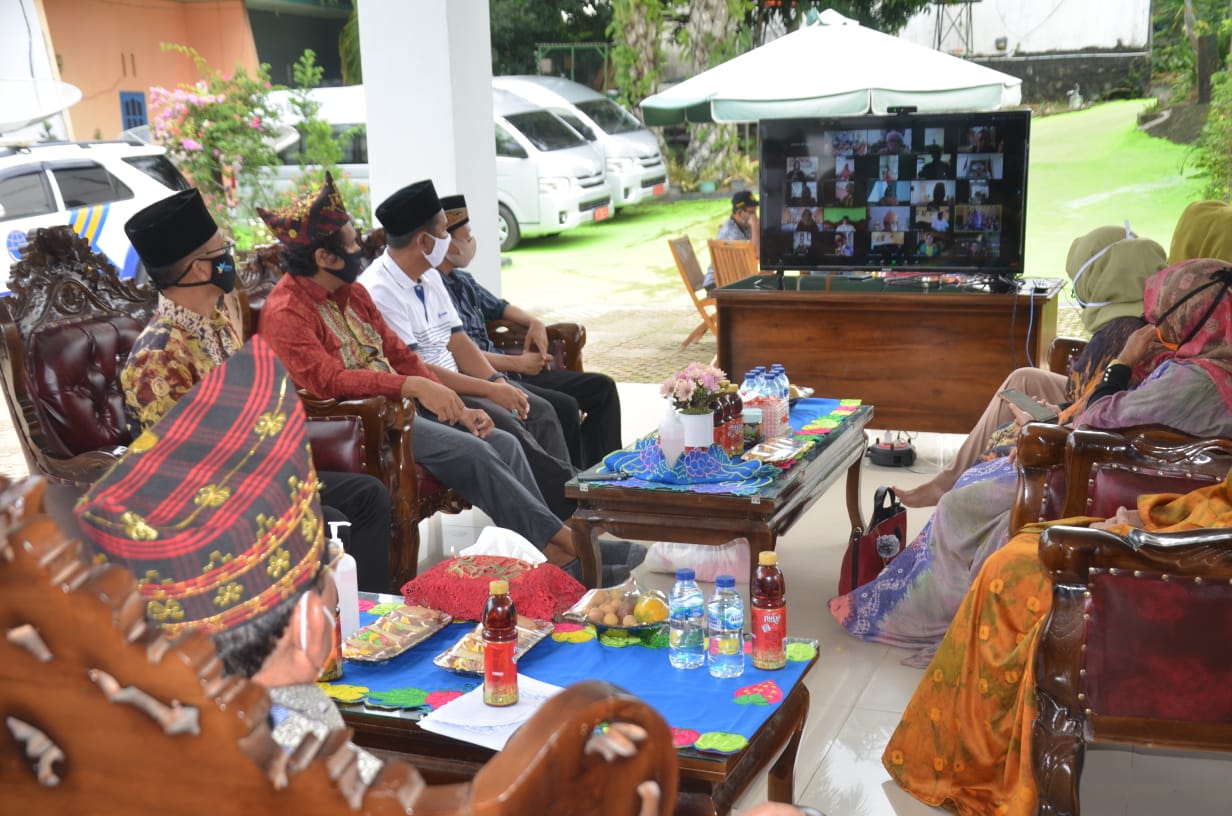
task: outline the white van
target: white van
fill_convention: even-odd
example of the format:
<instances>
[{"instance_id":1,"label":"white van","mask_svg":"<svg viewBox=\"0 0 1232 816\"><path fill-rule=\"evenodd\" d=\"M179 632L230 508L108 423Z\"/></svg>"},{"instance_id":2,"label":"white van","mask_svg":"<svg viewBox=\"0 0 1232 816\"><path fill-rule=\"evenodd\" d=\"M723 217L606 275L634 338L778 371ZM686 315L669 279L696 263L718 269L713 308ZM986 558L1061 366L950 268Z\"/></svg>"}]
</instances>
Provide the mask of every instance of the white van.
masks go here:
<instances>
[{"instance_id":1,"label":"white van","mask_svg":"<svg viewBox=\"0 0 1232 816\"><path fill-rule=\"evenodd\" d=\"M499 232L502 252L514 248L522 238L559 233L585 223L611 217L611 196L605 179L603 157L568 125L541 107L507 92L494 91L494 127L496 144ZM366 105L362 86L313 89L312 98L321 104L319 116L332 124L335 135L349 134L340 168L349 175L351 181L366 186L369 180L366 133ZM280 146L279 156L283 164L275 170L275 189L288 189L299 172L300 140L293 135L289 142ZM286 110L285 92L275 92L275 100ZM289 128L295 120L289 113L281 123Z\"/></svg>"},{"instance_id":2,"label":"white van","mask_svg":"<svg viewBox=\"0 0 1232 816\"><path fill-rule=\"evenodd\" d=\"M627 111L605 96L582 84L561 77L521 75L494 78L494 87L510 91L555 113L603 152L606 160L606 174L616 208L664 195L669 188L666 167L655 136Z\"/></svg>"}]
</instances>

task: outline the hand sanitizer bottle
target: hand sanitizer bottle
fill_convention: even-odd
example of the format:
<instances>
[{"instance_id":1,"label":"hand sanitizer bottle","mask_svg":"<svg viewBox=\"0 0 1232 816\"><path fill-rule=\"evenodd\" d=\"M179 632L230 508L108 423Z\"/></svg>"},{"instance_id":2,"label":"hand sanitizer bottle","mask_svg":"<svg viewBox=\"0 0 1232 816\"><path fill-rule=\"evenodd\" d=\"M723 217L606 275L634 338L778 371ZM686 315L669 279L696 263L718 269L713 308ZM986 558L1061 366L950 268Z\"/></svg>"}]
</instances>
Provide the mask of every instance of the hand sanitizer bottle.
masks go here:
<instances>
[{"instance_id":1,"label":"hand sanitizer bottle","mask_svg":"<svg viewBox=\"0 0 1232 816\"><path fill-rule=\"evenodd\" d=\"M337 588L339 599L338 611L341 628L341 637L344 641L359 628L357 566L355 558L343 550L341 541L338 535L338 527L342 525L349 527L350 522L329 522L330 532L330 545L343 552L334 569L334 578Z\"/></svg>"}]
</instances>

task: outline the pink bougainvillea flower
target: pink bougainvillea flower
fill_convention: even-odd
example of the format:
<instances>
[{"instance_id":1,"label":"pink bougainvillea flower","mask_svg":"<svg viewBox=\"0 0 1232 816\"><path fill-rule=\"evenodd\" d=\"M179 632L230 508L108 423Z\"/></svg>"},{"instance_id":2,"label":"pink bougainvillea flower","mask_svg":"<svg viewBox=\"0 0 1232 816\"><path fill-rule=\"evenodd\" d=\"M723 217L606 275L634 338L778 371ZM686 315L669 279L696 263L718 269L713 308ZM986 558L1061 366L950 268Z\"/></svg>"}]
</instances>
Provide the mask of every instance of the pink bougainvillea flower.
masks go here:
<instances>
[{"instance_id":1,"label":"pink bougainvillea flower","mask_svg":"<svg viewBox=\"0 0 1232 816\"><path fill-rule=\"evenodd\" d=\"M182 148L188 151L198 151L202 149L201 144L195 140L186 138L181 141Z\"/></svg>"}]
</instances>

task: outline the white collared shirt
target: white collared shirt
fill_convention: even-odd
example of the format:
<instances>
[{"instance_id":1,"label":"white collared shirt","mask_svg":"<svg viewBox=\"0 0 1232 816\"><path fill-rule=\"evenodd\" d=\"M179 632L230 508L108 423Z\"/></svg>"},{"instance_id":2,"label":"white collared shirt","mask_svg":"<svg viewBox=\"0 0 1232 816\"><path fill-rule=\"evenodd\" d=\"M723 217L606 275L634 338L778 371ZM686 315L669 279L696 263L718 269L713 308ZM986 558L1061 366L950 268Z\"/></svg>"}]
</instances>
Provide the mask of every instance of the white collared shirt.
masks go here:
<instances>
[{"instance_id":1,"label":"white collared shirt","mask_svg":"<svg viewBox=\"0 0 1232 816\"><path fill-rule=\"evenodd\" d=\"M419 355L425 364L458 371L457 364L448 346L452 333L463 331L463 326L438 270L433 267L427 270L416 284L385 251L361 275L358 282L365 287L387 323L409 347Z\"/></svg>"}]
</instances>

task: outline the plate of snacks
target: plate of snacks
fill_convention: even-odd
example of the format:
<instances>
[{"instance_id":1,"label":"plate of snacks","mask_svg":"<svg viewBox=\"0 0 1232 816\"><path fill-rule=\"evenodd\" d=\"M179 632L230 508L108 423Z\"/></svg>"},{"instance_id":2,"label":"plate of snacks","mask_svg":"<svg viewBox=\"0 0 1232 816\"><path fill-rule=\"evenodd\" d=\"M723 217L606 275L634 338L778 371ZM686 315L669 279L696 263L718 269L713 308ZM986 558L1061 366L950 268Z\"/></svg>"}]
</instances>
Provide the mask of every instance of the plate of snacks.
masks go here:
<instances>
[{"instance_id":1,"label":"plate of snacks","mask_svg":"<svg viewBox=\"0 0 1232 816\"><path fill-rule=\"evenodd\" d=\"M468 632L451 647L437 656L433 661L436 666L446 670L469 674L483 674L483 655L482 622ZM516 661L532 647L549 635L555 628L553 622L534 619L519 615L517 625L518 639L514 654Z\"/></svg>"},{"instance_id":2,"label":"plate of snacks","mask_svg":"<svg viewBox=\"0 0 1232 816\"><path fill-rule=\"evenodd\" d=\"M617 586L590 590L572 607L560 616L566 620L594 625L597 631L622 630L633 632L649 631L663 627L668 621L670 609L667 597L662 591L641 589L635 581L631 578Z\"/></svg>"},{"instance_id":3,"label":"plate of snacks","mask_svg":"<svg viewBox=\"0 0 1232 816\"><path fill-rule=\"evenodd\" d=\"M355 631L343 644L343 657L348 660L367 662L377 662L387 660L404 652L436 633L452 622L452 617L446 613L421 606L401 606L391 610L377 620Z\"/></svg>"}]
</instances>

